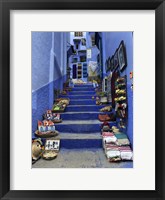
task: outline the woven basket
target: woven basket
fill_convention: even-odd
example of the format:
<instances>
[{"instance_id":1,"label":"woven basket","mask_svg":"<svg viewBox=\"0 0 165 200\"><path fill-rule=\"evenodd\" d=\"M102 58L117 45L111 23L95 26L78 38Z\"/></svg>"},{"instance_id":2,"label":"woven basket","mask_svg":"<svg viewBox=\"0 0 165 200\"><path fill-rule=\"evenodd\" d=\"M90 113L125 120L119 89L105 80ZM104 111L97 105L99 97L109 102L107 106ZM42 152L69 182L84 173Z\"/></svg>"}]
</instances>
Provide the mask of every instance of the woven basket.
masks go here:
<instances>
[{"instance_id":1,"label":"woven basket","mask_svg":"<svg viewBox=\"0 0 165 200\"><path fill-rule=\"evenodd\" d=\"M46 160L52 160L56 158L58 154L56 151L49 150L45 150L42 155L42 158Z\"/></svg>"},{"instance_id":2,"label":"woven basket","mask_svg":"<svg viewBox=\"0 0 165 200\"><path fill-rule=\"evenodd\" d=\"M41 138L45 138L54 137L58 135L60 133L57 131L53 131L39 132L37 129L35 132L36 136L40 137Z\"/></svg>"}]
</instances>

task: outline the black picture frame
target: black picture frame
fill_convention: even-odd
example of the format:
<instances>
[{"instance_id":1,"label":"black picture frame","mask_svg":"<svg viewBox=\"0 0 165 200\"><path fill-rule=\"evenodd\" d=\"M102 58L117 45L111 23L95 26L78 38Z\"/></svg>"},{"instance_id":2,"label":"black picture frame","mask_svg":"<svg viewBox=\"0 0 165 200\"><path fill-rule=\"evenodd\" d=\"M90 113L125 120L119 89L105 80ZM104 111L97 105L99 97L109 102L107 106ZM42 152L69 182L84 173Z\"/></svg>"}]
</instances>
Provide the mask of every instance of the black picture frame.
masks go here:
<instances>
[{"instance_id":1,"label":"black picture frame","mask_svg":"<svg viewBox=\"0 0 165 200\"><path fill-rule=\"evenodd\" d=\"M110 71L110 66L111 68L110 64L110 61L111 59L109 55L108 62L108 71Z\"/></svg>"},{"instance_id":2,"label":"black picture frame","mask_svg":"<svg viewBox=\"0 0 165 200\"><path fill-rule=\"evenodd\" d=\"M124 69L127 65L127 61L126 48L123 40L122 40L118 48L117 55L118 53L118 61L119 63L120 71L124 70Z\"/></svg>"},{"instance_id":3,"label":"black picture frame","mask_svg":"<svg viewBox=\"0 0 165 200\"><path fill-rule=\"evenodd\" d=\"M107 68L106 72L107 74L110 70L110 58L111 60L110 56L107 60Z\"/></svg>"},{"instance_id":4,"label":"black picture frame","mask_svg":"<svg viewBox=\"0 0 165 200\"><path fill-rule=\"evenodd\" d=\"M108 71L108 59L106 59L105 66L106 74Z\"/></svg>"},{"instance_id":5,"label":"black picture frame","mask_svg":"<svg viewBox=\"0 0 165 200\"><path fill-rule=\"evenodd\" d=\"M112 55L110 59L110 70L113 71L114 69L114 55Z\"/></svg>"},{"instance_id":6,"label":"black picture frame","mask_svg":"<svg viewBox=\"0 0 165 200\"><path fill-rule=\"evenodd\" d=\"M142 200L146 199L157 200L161 200L165 199L165 178L164 167L165 165L164 160L165 153L164 136L165 128L164 117L165 109L164 105L165 99L165 81L164 77L165 73L164 66L164 53L165 43L164 45L165 37L164 33L165 31L165 2L162 0L131 0L133 1L119 0L115 1L111 0L90 0L86 1L80 0L75 1L71 0L65 0L61 1L53 0L45 1L47 0L0 0L0 42L1 46L0 51L0 108L0 125L1 129L0 134L0 188L0 198L4 200L11 199L9 200L24 199L46 199L73 199L77 200L88 199L95 199L99 200L104 199L116 199L120 200L127 199ZM71 9L76 10L81 9L104 10L155 10L155 14L156 52L156 76L156 108L155 112L156 116L156 138L155 142L156 150L156 164L155 162L156 172L155 181L156 185L155 190L150 191L148 190L137 190L133 191L128 190L124 191L122 190L94 191L96 190L88 191L69 191L65 190L59 191L28 191L30 190L22 191L10 190L10 125L9 127L10 119L10 10L53 10L64 10Z\"/></svg>"},{"instance_id":7,"label":"black picture frame","mask_svg":"<svg viewBox=\"0 0 165 200\"><path fill-rule=\"evenodd\" d=\"M118 54L118 50L117 48L114 54L114 70L116 70L117 69L119 65Z\"/></svg>"}]
</instances>

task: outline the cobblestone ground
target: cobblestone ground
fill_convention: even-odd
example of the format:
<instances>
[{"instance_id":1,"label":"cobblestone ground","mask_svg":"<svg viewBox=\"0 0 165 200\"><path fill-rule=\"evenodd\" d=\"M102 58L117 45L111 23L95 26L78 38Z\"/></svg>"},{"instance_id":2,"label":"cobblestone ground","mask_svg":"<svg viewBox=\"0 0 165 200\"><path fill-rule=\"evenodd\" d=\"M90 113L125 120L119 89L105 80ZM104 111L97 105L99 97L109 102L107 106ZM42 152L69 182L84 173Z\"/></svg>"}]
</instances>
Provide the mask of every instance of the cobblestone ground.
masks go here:
<instances>
[{"instance_id":1,"label":"cobblestone ground","mask_svg":"<svg viewBox=\"0 0 165 200\"><path fill-rule=\"evenodd\" d=\"M85 150L79 149L69 149L71 150L65 149L61 149L56 159L49 161L43 160L42 158L32 165L32 168L132 168L133 166L133 162L126 162L112 163L108 162L105 156L103 149L83 149Z\"/></svg>"}]
</instances>

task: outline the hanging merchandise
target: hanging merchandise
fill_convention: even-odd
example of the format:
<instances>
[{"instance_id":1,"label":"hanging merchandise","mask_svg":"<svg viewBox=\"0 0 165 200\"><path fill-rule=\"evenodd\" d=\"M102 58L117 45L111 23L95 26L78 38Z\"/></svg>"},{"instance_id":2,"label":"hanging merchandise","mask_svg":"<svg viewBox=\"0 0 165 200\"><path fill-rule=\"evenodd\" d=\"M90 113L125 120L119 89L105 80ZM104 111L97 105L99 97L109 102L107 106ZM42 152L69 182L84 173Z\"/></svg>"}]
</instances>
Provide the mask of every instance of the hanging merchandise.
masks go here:
<instances>
[{"instance_id":1,"label":"hanging merchandise","mask_svg":"<svg viewBox=\"0 0 165 200\"><path fill-rule=\"evenodd\" d=\"M130 79L133 79L133 71L131 71L130 74Z\"/></svg>"},{"instance_id":2,"label":"hanging merchandise","mask_svg":"<svg viewBox=\"0 0 165 200\"><path fill-rule=\"evenodd\" d=\"M127 96L126 89L126 76L122 77L118 77L116 80L115 85L115 99L114 97L115 103L115 108L116 114L118 118L125 118L126 120L127 116L127 98L126 94Z\"/></svg>"},{"instance_id":3,"label":"hanging merchandise","mask_svg":"<svg viewBox=\"0 0 165 200\"><path fill-rule=\"evenodd\" d=\"M130 78L132 82L131 85L131 89L133 92L133 71L131 71L130 74Z\"/></svg>"}]
</instances>

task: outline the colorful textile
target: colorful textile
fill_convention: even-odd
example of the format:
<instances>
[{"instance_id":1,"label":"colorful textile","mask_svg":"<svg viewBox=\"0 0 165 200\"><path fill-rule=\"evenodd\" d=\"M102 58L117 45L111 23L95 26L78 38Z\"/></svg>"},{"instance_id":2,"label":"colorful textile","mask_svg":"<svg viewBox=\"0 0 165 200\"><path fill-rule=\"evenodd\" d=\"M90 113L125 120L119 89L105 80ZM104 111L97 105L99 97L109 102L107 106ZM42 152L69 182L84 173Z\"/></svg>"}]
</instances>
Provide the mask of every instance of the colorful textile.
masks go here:
<instances>
[{"instance_id":1,"label":"colorful textile","mask_svg":"<svg viewBox=\"0 0 165 200\"><path fill-rule=\"evenodd\" d=\"M105 137L113 136L115 135L111 132L102 132L102 136Z\"/></svg>"},{"instance_id":2,"label":"colorful textile","mask_svg":"<svg viewBox=\"0 0 165 200\"><path fill-rule=\"evenodd\" d=\"M128 139L127 135L123 133L114 133L114 135L115 135L117 139Z\"/></svg>"},{"instance_id":3,"label":"colorful textile","mask_svg":"<svg viewBox=\"0 0 165 200\"><path fill-rule=\"evenodd\" d=\"M117 139L112 132L102 132L103 142L103 143L107 144L108 143L114 143L118 140Z\"/></svg>"},{"instance_id":4,"label":"colorful textile","mask_svg":"<svg viewBox=\"0 0 165 200\"><path fill-rule=\"evenodd\" d=\"M119 147L119 148L121 156L121 159L124 160L133 160L133 153L130 147L131 146L123 146Z\"/></svg>"},{"instance_id":5,"label":"colorful textile","mask_svg":"<svg viewBox=\"0 0 165 200\"><path fill-rule=\"evenodd\" d=\"M128 145L129 147L130 143L128 139L117 139L116 144L119 146L127 146Z\"/></svg>"},{"instance_id":6,"label":"colorful textile","mask_svg":"<svg viewBox=\"0 0 165 200\"><path fill-rule=\"evenodd\" d=\"M121 159L121 155L119 150L118 147L112 147L108 149L106 149L106 155L109 161L112 162L120 161Z\"/></svg>"}]
</instances>

